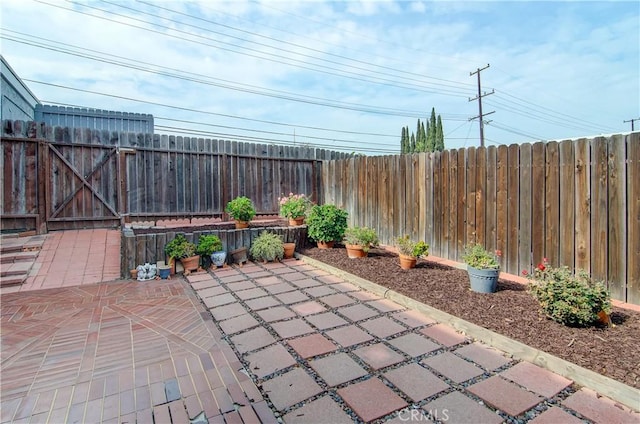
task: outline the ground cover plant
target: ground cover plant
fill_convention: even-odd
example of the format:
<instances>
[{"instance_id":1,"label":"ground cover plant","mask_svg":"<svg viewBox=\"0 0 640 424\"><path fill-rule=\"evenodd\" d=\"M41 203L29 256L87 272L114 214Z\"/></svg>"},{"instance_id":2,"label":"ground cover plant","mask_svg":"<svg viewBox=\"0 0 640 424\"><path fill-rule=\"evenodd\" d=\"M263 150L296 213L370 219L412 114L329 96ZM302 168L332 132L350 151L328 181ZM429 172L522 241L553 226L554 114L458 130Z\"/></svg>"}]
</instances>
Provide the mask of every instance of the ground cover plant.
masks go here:
<instances>
[{"instance_id":1,"label":"ground cover plant","mask_svg":"<svg viewBox=\"0 0 640 424\"><path fill-rule=\"evenodd\" d=\"M406 271L400 268L396 254L380 249L372 249L367 257L357 261L349 260L343 248L323 250L315 248L302 249L303 254L403 294L431 306L601 374L610 377L635 388L640 388L640 350L637 345L640 338L640 313L616 307L611 308L611 319L614 325L610 327L604 325L580 328L565 326L546 317L540 310L540 305L524 284L500 280L496 292L490 295L471 292L466 271L437 264L428 260L420 261L415 268Z\"/></svg>"}]
</instances>

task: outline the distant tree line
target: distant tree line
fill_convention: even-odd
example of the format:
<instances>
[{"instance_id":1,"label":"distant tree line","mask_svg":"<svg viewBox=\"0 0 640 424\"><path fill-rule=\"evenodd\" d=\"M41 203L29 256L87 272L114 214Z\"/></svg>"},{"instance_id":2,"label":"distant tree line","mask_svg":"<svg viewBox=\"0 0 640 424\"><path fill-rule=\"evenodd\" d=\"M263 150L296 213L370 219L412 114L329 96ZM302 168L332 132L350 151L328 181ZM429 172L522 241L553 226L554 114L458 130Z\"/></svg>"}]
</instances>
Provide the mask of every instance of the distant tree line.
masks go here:
<instances>
[{"instance_id":1,"label":"distant tree line","mask_svg":"<svg viewBox=\"0 0 640 424\"><path fill-rule=\"evenodd\" d=\"M401 154L424 152L444 151L444 137L441 116L435 114L435 108L432 108L430 119L425 123L418 119L416 132L410 132L408 126L402 128L401 141Z\"/></svg>"}]
</instances>

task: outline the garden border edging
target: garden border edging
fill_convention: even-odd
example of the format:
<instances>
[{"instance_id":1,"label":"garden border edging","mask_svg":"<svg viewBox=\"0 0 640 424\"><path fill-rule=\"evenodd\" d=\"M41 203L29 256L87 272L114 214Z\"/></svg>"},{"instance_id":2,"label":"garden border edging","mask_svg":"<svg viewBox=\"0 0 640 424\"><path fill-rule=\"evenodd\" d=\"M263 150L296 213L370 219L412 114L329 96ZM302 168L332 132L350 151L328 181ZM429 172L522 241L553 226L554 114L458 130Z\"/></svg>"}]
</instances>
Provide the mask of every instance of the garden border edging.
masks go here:
<instances>
[{"instance_id":1,"label":"garden border edging","mask_svg":"<svg viewBox=\"0 0 640 424\"><path fill-rule=\"evenodd\" d=\"M329 265L296 252L296 256L309 264L338 276L342 277L364 289L396 302L408 308L414 309L442 323L447 324L466 335L500 350L517 358L534 364L570 379L580 386L586 387L625 405L634 411L638 412L638 399L640 399L640 391L611 378L604 376L580 366L487 329L417 301L409 297Z\"/></svg>"}]
</instances>

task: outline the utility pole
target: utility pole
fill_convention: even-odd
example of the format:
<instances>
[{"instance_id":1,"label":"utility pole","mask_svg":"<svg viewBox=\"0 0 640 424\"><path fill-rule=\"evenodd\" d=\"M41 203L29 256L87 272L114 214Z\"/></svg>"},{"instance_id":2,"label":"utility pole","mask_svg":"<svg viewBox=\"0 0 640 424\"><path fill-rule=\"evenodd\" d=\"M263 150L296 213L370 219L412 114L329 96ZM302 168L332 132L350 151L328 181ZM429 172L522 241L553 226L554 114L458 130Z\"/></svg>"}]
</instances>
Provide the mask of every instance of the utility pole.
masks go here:
<instances>
[{"instance_id":1,"label":"utility pole","mask_svg":"<svg viewBox=\"0 0 640 424\"><path fill-rule=\"evenodd\" d=\"M623 123L627 123L630 122L631 124L631 130L633 133L634 129L634 122L636 121L640 121L640 118L635 118L637 119L632 119L623 121Z\"/></svg>"},{"instance_id":2,"label":"utility pole","mask_svg":"<svg viewBox=\"0 0 640 424\"><path fill-rule=\"evenodd\" d=\"M479 112L478 116L469 119L469 121L479 118L480 138L480 146L484 148L484 122L483 117L490 114L495 113L495 111L483 114L482 109L482 98L491 94L495 94L493 89L491 93L481 93L481 83L480 72L490 67L489 63L483 68L478 68L475 72L470 72L470 76L477 74L478 95L474 99L469 98L470 103L472 101L478 100Z\"/></svg>"}]
</instances>

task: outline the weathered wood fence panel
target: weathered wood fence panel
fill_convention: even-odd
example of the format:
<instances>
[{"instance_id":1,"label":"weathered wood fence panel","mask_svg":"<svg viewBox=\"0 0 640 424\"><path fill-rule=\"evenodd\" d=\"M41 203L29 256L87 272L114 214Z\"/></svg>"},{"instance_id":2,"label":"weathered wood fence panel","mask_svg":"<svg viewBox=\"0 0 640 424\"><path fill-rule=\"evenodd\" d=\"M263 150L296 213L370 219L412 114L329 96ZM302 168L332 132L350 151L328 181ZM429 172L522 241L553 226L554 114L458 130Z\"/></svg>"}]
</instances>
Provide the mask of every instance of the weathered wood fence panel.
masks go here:
<instances>
[{"instance_id":1,"label":"weathered wood fence panel","mask_svg":"<svg viewBox=\"0 0 640 424\"><path fill-rule=\"evenodd\" d=\"M463 246L477 242L492 250L501 249L503 270L518 275L523 270L531 271L545 256L553 266L563 265L587 270L595 279L606 282L614 298L640 304L640 133L578 140L469 149L412 155L325 161L323 166L324 200L349 210L349 224L377 228L382 243L392 245L397 237L406 234L429 243L433 255L460 261ZM377 181L366 173L378 172ZM379 199L366 202L362 199Z\"/></svg>"}]
</instances>

